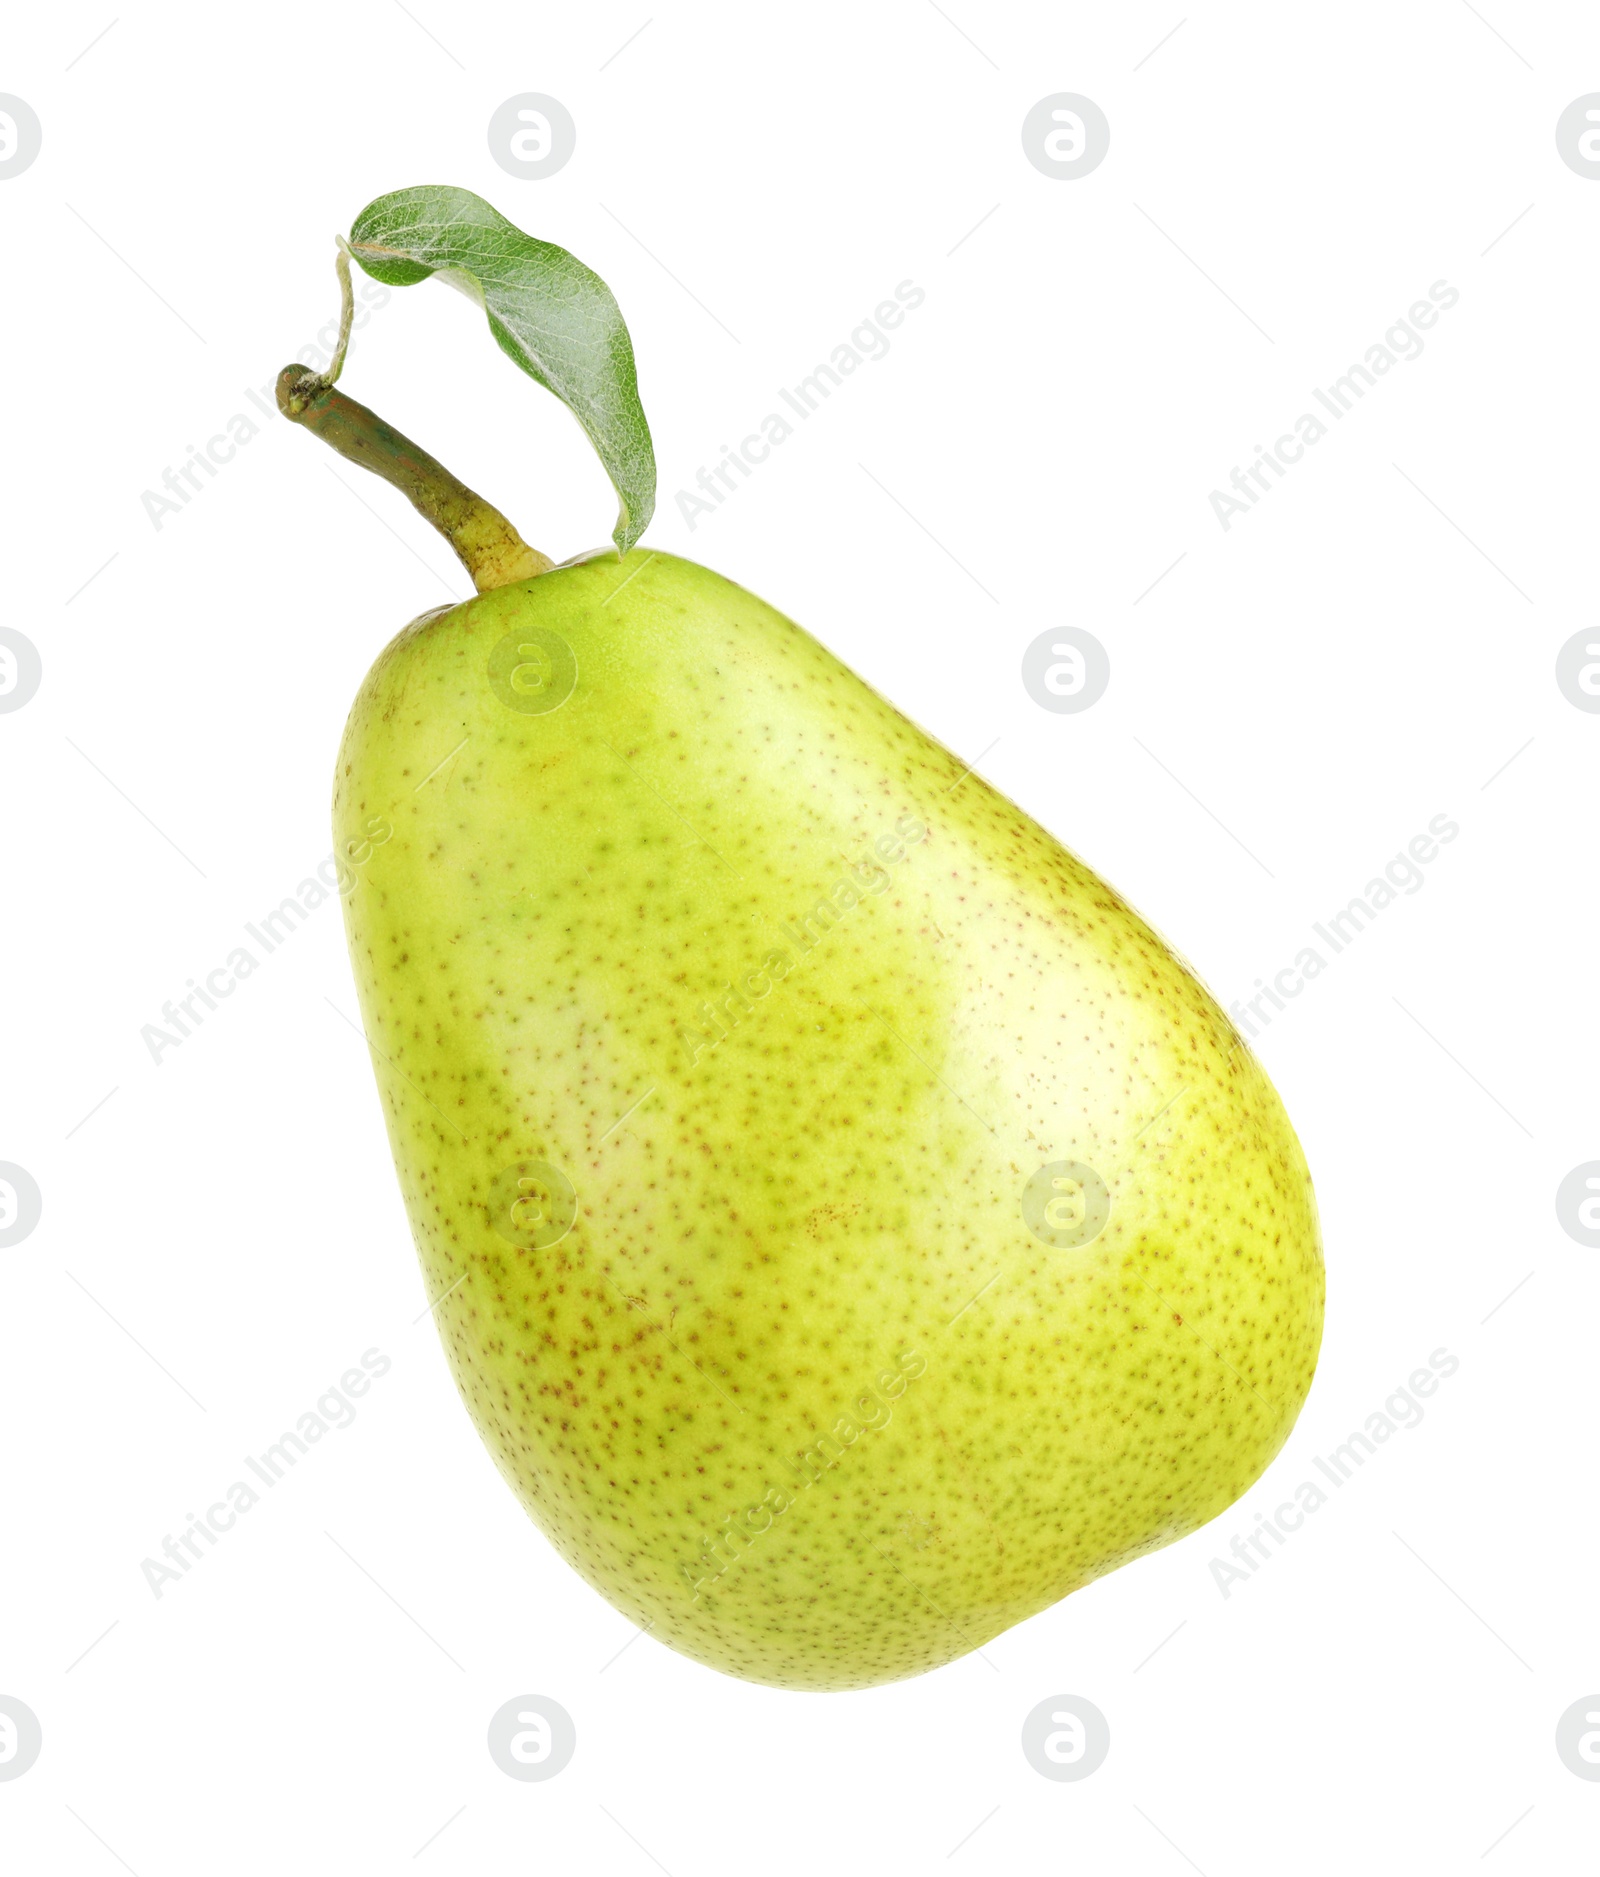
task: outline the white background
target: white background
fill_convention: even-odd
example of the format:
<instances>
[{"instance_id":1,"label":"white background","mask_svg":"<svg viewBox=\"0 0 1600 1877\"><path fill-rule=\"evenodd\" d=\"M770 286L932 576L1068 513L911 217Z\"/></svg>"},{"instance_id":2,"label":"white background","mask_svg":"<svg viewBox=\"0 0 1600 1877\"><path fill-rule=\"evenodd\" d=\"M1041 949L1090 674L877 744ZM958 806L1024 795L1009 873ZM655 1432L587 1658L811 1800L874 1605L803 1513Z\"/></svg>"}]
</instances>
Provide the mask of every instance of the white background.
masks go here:
<instances>
[{"instance_id":1,"label":"white background","mask_svg":"<svg viewBox=\"0 0 1600 1877\"><path fill-rule=\"evenodd\" d=\"M0 1835L18 1872L524 1871L1103 1870L1163 1874L1378 1867L1542 1873L1592 1855L1600 1795L1556 1756L1557 1717L1600 1686L1593 1477L1599 1257L1560 1229L1554 1189L1600 1150L1593 1086L1596 718L1557 690L1556 651L1594 621L1599 187L1559 161L1556 116L1600 81L1600 19L1573 4L1039 5L454 5L180 6L112 8L26 8L0 77L43 121L43 154L0 188L6 267L3 622L40 647L43 687L0 726L6 833L6 1076L0 1150L41 1185L43 1223L0 1257L1 1688L40 1716L44 1753L0 1794ZM1307 1147L1326 1227L1329 1316L1317 1383L1287 1448L1258 1487L1212 1527L1087 1589L944 1671L858 1695L794 1695L720 1677L633 1631L554 1556L498 1478L454 1392L421 1294L332 902L158 1067L139 1033L328 854L332 752L363 670L401 623L468 584L402 500L246 401L335 311L331 237L376 193L419 182L459 183L599 270L630 321L662 473L652 544L704 559L790 613L1086 858L1179 946L1225 1003L1248 995L1439 813L1460 837L1256 1042ZM468 301L428 285L400 293L357 334L343 384L434 450L558 559L606 538L612 497L570 418L495 351ZM927 302L738 493L691 534L673 498L905 278ZM338 1431L158 1601L140 1566L370 1347L394 1365ZM1460 1371L1287 1545L1224 1599L1208 1567L1439 1347ZM1440 279L1460 302L1270 494L1225 532L1207 500ZM553 93L577 120L577 155L548 181L514 180L488 154L490 112L525 90ZM1111 1755L1082 1783L1043 1780L1019 1750L1022 1717L1054 1694L1086 1696L1109 1717ZM1111 121L1109 158L1081 181L1049 180L1023 158L1023 114L1060 90L1087 93ZM547 1784L506 1779L484 1749L489 1714L531 1691L573 1714L577 1756ZM1049 715L1021 687L1023 648L1064 623L1102 639L1113 678L1091 711ZM158 530L141 495L242 410L260 434Z\"/></svg>"}]
</instances>

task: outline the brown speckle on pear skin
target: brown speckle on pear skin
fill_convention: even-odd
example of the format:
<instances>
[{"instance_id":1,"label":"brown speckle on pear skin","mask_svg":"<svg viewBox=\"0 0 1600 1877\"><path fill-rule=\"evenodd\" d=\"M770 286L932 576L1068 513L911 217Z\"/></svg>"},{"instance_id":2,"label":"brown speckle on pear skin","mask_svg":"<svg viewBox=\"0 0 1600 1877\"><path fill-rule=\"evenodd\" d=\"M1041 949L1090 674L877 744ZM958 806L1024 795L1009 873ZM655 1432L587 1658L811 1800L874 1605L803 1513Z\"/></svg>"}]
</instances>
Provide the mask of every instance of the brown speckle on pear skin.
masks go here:
<instances>
[{"instance_id":1,"label":"brown speckle on pear skin","mask_svg":"<svg viewBox=\"0 0 1600 1877\"><path fill-rule=\"evenodd\" d=\"M727 1673L801 1690L867 1687L946 1663L1113 1568L1196 1529L1240 1496L1281 1447L1309 1387L1322 1329L1323 1272L1312 1185L1278 1098L1228 1019L1161 938L1056 840L890 707L797 626L713 572L639 549L550 572L413 623L378 658L351 713L337 767L334 834L341 853L375 815L388 818L344 901L351 954L397 1169L445 1351L478 1431L536 1523L589 1582L656 1637ZM1090 1244L1056 1251L1027 1225L1020 1197L1041 1166L1085 1162L1110 1189L1110 1217ZM510 632L553 630L576 655L577 688L553 711L511 709L488 683L488 655ZM578 1195L571 1229L545 1244L537 1193L492 1218L490 1191L522 1162L559 1168Z\"/></svg>"}]
</instances>

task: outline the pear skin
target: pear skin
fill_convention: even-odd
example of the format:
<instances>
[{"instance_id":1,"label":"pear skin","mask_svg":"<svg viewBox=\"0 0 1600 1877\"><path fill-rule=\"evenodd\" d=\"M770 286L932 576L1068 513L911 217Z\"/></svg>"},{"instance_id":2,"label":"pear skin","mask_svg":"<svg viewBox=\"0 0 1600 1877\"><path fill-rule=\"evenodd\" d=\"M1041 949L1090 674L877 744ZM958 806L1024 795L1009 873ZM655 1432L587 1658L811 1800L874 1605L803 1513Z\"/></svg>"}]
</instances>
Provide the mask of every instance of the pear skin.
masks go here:
<instances>
[{"instance_id":1,"label":"pear skin","mask_svg":"<svg viewBox=\"0 0 1600 1877\"><path fill-rule=\"evenodd\" d=\"M1113 1569L1205 1525L1254 1483L1282 1445L1310 1386L1321 1336L1324 1276L1312 1184L1296 1136L1262 1068L1193 973L1107 884L790 621L730 581L675 556L640 550L566 565L414 621L378 657L351 711L337 766L334 839L350 870L346 927L395 1162L442 1340L462 1397L501 1470L550 1542L605 1598L658 1639L726 1673L792 1689L859 1689L939 1667Z\"/></svg>"}]
</instances>

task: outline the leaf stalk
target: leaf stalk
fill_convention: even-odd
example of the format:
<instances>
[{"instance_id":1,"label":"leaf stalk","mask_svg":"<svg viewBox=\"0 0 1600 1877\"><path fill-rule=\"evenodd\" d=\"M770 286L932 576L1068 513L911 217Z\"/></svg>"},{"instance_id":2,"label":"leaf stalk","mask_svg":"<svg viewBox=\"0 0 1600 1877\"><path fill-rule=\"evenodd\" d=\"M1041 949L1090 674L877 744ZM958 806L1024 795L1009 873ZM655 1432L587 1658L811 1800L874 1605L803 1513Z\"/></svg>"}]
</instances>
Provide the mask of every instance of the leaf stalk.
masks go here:
<instances>
[{"instance_id":1,"label":"leaf stalk","mask_svg":"<svg viewBox=\"0 0 1600 1877\"><path fill-rule=\"evenodd\" d=\"M282 368L276 383L278 410L292 422L310 430L339 454L398 488L451 545L480 593L543 573L553 565L550 558L527 545L509 520L420 447L366 407L335 389L347 352L353 317L349 246L341 236L336 266L341 290L340 330L333 358L321 374L297 363Z\"/></svg>"}]
</instances>

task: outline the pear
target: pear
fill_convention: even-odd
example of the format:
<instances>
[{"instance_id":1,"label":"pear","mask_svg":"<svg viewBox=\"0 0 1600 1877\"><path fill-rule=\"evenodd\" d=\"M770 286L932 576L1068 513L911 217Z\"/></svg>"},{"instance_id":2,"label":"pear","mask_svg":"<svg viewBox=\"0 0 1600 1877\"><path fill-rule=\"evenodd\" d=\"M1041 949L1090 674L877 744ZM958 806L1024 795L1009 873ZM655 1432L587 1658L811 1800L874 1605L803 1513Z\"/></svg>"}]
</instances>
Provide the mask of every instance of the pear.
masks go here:
<instances>
[{"instance_id":1,"label":"pear","mask_svg":"<svg viewBox=\"0 0 1600 1877\"><path fill-rule=\"evenodd\" d=\"M1312 1187L1297 1139L1260 1065L1193 973L1108 885L797 626L738 586L689 561L637 548L520 576L412 623L380 655L355 701L338 759L334 835L349 867L347 933L396 1167L451 1371L484 1442L533 1519L577 1572L650 1635L725 1673L797 1690L856 1689L938 1668L1126 1562L1193 1532L1237 1499L1277 1454L1309 1389L1322 1332L1323 1268Z\"/></svg>"},{"instance_id":2,"label":"pear","mask_svg":"<svg viewBox=\"0 0 1600 1877\"><path fill-rule=\"evenodd\" d=\"M348 939L390 1139L428 1296L458 1388L493 1458L551 1544L603 1595L656 1638L727 1674L797 1690L862 1688L940 1667L1120 1565L1195 1530L1235 1501L1279 1452L1310 1386L1322 1331L1323 1269L1312 1184L1296 1137L1260 1065L1191 971L1107 884L782 614L706 568L637 546L654 510L656 467L629 335L610 289L574 256L517 228L471 191L426 184L375 199L340 240L338 341L327 367L286 366L276 386L282 414L404 493L472 573L478 597L419 617L380 654L354 703L338 759L334 811ZM568 407L618 495L615 548L554 566L500 512L389 423L336 388L355 323L351 262L392 288L439 276L476 304L502 352Z\"/></svg>"}]
</instances>

